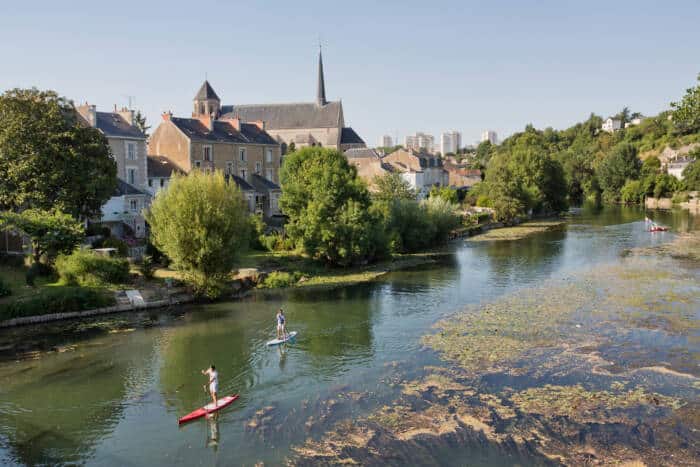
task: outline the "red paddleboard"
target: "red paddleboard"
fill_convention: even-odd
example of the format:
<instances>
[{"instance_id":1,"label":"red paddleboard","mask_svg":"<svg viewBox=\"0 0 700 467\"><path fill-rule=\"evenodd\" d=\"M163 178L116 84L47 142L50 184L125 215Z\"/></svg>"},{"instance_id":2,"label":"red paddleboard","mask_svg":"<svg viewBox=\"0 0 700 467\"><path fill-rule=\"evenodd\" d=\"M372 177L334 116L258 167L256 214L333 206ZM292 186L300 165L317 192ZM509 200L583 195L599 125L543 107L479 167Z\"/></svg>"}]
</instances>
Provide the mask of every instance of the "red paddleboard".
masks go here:
<instances>
[{"instance_id":1,"label":"red paddleboard","mask_svg":"<svg viewBox=\"0 0 700 467\"><path fill-rule=\"evenodd\" d=\"M214 406L213 402L188 414L184 416L179 419L179 423L180 425L204 416L210 413L215 412L229 405L240 397L237 393L236 395L228 396L221 398L217 399L217 404L218 405Z\"/></svg>"}]
</instances>

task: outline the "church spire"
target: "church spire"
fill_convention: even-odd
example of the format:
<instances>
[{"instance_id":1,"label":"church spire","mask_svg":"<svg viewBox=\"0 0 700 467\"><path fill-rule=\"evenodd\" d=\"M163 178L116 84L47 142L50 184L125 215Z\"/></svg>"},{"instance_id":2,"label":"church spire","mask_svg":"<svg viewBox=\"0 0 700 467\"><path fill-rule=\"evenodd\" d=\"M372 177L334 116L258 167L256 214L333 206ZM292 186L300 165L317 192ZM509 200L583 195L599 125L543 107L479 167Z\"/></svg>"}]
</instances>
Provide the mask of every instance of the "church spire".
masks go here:
<instances>
[{"instance_id":1,"label":"church spire","mask_svg":"<svg viewBox=\"0 0 700 467\"><path fill-rule=\"evenodd\" d=\"M325 89L324 74L323 69L322 54L320 44L319 47L319 59L318 70L317 99L317 103L320 107L327 104Z\"/></svg>"}]
</instances>

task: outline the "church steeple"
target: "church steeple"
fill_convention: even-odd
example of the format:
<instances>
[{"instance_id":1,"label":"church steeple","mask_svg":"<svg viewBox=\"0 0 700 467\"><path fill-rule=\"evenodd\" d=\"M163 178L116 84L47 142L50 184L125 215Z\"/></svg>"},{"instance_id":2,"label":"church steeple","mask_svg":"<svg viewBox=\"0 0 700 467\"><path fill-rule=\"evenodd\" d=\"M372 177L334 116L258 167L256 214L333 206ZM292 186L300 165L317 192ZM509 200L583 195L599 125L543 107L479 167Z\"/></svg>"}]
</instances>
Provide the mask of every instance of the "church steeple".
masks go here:
<instances>
[{"instance_id":1,"label":"church steeple","mask_svg":"<svg viewBox=\"0 0 700 467\"><path fill-rule=\"evenodd\" d=\"M319 54L318 73L317 96L317 103L319 106L323 106L327 104L325 89L324 75L323 68L322 55L321 48L319 45Z\"/></svg>"},{"instance_id":2,"label":"church steeple","mask_svg":"<svg viewBox=\"0 0 700 467\"><path fill-rule=\"evenodd\" d=\"M220 99L208 81L206 79L193 99L194 107L192 116L195 117L202 115L207 116L213 116L218 119L220 107Z\"/></svg>"}]
</instances>

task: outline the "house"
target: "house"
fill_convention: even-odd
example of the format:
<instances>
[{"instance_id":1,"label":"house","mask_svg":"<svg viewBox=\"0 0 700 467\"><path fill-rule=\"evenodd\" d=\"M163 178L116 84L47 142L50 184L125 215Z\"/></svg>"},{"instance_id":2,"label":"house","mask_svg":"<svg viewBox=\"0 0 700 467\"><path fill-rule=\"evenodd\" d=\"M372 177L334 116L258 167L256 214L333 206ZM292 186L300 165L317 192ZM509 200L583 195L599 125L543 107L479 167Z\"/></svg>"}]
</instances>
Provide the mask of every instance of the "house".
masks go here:
<instances>
[{"instance_id":1,"label":"house","mask_svg":"<svg viewBox=\"0 0 700 467\"><path fill-rule=\"evenodd\" d=\"M695 161L695 159L688 157L682 157L674 159L668 162L666 167L668 174L673 176L679 180L683 180L683 172L689 165Z\"/></svg>"},{"instance_id":2,"label":"house","mask_svg":"<svg viewBox=\"0 0 700 467\"><path fill-rule=\"evenodd\" d=\"M102 222L108 223L114 234L124 236L131 233L137 238L142 238L146 236L145 220L140 212L150 204L150 194L146 191L147 179L147 165L146 136L136 123L134 110L124 108L110 112L98 112L95 105L86 103L76 108L84 124L98 129L106 138L117 166L118 186L113 197L102 207Z\"/></svg>"},{"instance_id":3,"label":"house","mask_svg":"<svg viewBox=\"0 0 700 467\"><path fill-rule=\"evenodd\" d=\"M607 132L612 133L621 129L622 127L622 121L618 119L608 118L608 119L604 121L601 128L602 130Z\"/></svg>"},{"instance_id":4,"label":"house","mask_svg":"<svg viewBox=\"0 0 700 467\"><path fill-rule=\"evenodd\" d=\"M117 186L113 195L101 209L100 223L110 228L112 235L119 237L133 236L136 238L144 238L146 234L145 220L143 216L142 211L150 205L151 195L146 191L138 188L119 178Z\"/></svg>"},{"instance_id":5,"label":"house","mask_svg":"<svg viewBox=\"0 0 700 467\"><path fill-rule=\"evenodd\" d=\"M173 173L183 174L184 172L177 167L174 163L164 156L148 155L147 158L147 176L148 180L146 189L152 196L168 186Z\"/></svg>"},{"instance_id":6,"label":"house","mask_svg":"<svg viewBox=\"0 0 700 467\"><path fill-rule=\"evenodd\" d=\"M311 102L272 104L264 104L211 106L209 110L215 111L215 118L238 118L247 122L260 121L266 122L266 130L281 144L284 154L289 144L293 142L297 148L308 146L321 146L335 149L341 151L356 147L365 147L365 143L353 129L345 124L342 101L330 101L326 100L326 94L322 55L319 50L316 100Z\"/></svg>"},{"instance_id":7,"label":"house","mask_svg":"<svg viewBox=\"0 0 700 467\"><path fill-rule=\"evenodd\" d=\"M392 172L391 166L382 161L382 155L374 149L366 148L353 148L344 152L349 164L355 166L359 177L365 181L370 191L376 191L376 186L374 182L376 177L381 177Z\"/></svg>"},{"instance_id":8,"label":"house","mask_svg":"<svg viewBox=\"0 0 700 467\"><path fill-rule=\"evenodd\" d=\"M448 174L448 182L449 186L457 189L468 188L482 181L481 176L482 174L480 170L476 169L470 169L464 164L457 162L455 158L447 158L444 162L444 167Z\"/></svg>"},{"instance_id":9,"label":"house","mask_svg":"<svg viewBox=\"0 0 700 467\"><path fill-rule=\"evenodd\" d=\"M279 208L279 199L281 195L281 188L273 182L258 174L253 174L250 178L250 183L255 191L255 213L262 214L265 219L269 219L273 217L280 216L281 212Z\"/></svg>"},{"instance_id":10,"label":"house","mask_svg":"<svg viewBox=\"0 0 700 467\"><path fill-rule=\"evenodd\" d=\"M392 170L401 174L404 179L408 181L411 186L416 192L419 198L423 198L427 196L431 188L435 186L449 186L449 175L443 166L443 162L441 158L431 154L400 148L383 157L381 161L389 166Z\"/></svg>"},{"instance_id":11,"label":"house","mask_svg":"<svg viewBox=\"0 0 700 467\"><path fill-rule=\"evenodd\" d=\"M243 195L243 196L246 201L248 209L251 213L255 212L255 188L251 185L244 179L236 175L229 174L225 176L228 183L232 182L235 183Z\"/></svg>"},{"instance_id":12,"label":"house","mask_svg":"<svg viewBox=\"0 0 700 467\"><path fill-rule=\"evenodd\" d=\"M643 120L643 118L637 117L630 120L630 121L625 123L624 127L627 128L640 125Z\"/></svg>"}]
</instances>

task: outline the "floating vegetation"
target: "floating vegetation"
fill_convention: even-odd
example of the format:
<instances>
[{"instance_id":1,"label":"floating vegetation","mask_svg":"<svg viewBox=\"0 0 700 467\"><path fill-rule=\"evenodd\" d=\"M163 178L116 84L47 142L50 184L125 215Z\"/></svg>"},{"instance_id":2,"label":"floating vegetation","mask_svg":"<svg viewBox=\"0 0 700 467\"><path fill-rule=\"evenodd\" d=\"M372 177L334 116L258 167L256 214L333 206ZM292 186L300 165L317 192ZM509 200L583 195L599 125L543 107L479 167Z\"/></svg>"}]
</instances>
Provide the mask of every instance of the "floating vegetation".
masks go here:
<instances>
[{"instance_id":1,"label":"floating vegetation","mask_svg":"<svg viewBox=\"0 0 700 467\"><path fill-rule=\"evenodd\" d=\"M673 241L652 247L644 248L636 248L631 250L631 253L645 255L663 255L678 259L683 259L695 261L700 261L700 232L682 233L678 234Z\"/></svg>"},{"instance_id":2,"label":"floating vegetation","mask_svg":"<svg viewBox=\"0 0 700 467\"><path fill-rule=\"evenodd\" d=\"M566 221L534 221L521 224L516 226L499 228L489 230L482 234L477 235L468 239L469 242L480 241L495 241L518 240L536 234L548 231L565 229Z\"/></svg>"}]
</instances>

